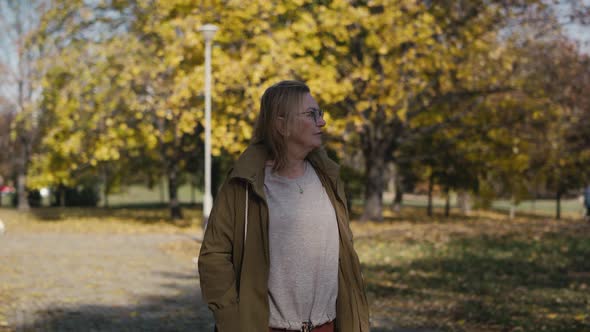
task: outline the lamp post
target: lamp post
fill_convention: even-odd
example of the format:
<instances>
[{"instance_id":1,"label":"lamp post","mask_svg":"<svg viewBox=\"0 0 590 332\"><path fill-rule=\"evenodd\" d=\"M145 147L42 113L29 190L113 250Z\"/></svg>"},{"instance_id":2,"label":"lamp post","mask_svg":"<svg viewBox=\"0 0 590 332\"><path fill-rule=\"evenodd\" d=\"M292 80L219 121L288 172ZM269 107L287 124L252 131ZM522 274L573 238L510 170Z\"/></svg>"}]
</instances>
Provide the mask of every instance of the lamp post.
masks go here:
<instances>
[{"instance_id":1,"label":"lamp post","mask_svg":"<svg viewBox=\"0 0 590 332\"><path fill-rule=\"evenodd\" d=\"M218 28L215 25L207 24L202 26L199 30L203 35L205 40L205 190L203 202L203 228L206 228L211 210L212 206L211 183L211 46L212 40Z\"/></svg>"}]
</instances>

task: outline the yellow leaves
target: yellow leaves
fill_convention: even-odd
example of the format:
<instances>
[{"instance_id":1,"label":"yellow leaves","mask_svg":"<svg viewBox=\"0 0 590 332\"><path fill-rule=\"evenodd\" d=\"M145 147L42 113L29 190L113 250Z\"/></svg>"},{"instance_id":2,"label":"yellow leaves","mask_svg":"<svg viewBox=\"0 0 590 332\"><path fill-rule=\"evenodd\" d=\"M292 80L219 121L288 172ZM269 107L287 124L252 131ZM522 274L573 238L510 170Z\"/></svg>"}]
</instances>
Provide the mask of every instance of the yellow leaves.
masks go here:
<instances>
[{"instance_id":1,"label":"yellow leaves","mask_svg":"<svg viewBox=\"0 0 590 332\"><path fill-rule=\"evenodd\" d=\"M358 101L356 107L359 112L362 112L371 108L372 107L372 103L371 102L366 100Z\"/></svg>"},{"instance_id":2,"label":"yellow leaves","mask_svg":"<svg viewBox=\"0 0 590 332\"><path fill-rule=\"evenodd\" d=\"M374 1L353 6L347 0L333 0L321 4L316 1L297 0L270 2L262 0L247 1L207 1L203 8L191 1L158 0L153 2L142 0L140 4L146 21L132 21L129 32L92 46L68 50L68 56L60 59L76 74L58 93L53 109L57 115L57 126L62 133L86 132L73 115L80 110L82 114L100 113L97 118L106 119L104 125L94 118L90 127L98 131L96 139L79 138L64 145L71 152L87 149L91 166L97 161L119 159L118 152L130 146L142 146L150 152L159 151L159 136L168 143L185 134L192 134L199 123L203 123L203 38L196 28L205 22L217 23L220 28L213 47L213 65L214 153L241 151L251 137L251 123L256 115L260 97L265 87L282 79L297 78L306 81L323 108L338 107L345 98L353 100L350 109L334 109L334 135L342 135L350 122L358 132L374 113L365 119L356 112L367 110L384 109L388 119L395 117L405 118L408 106L402 101L421 92L432 80L433 72L441 73L438 81L443 94L453 88L453 78L448 72L456 71L462 84L473 77L474 68L482 72L493 58L501 68L506 51L484 39L465 45L439 42L431 36L441 33L440 22L418 1ZM454 62L469 53L470 65L477 63L482 67L462 68ZM65 141L55 137L52 145L61 146ZM376 12L368 7L383 5L383 12ZM55 82L46 80L42 85L49 88ZM468 38L473 39L476 33L467 31ZM499 81L500 76L492 72L490 76Z\"/></svg>"},{"instance_id":3,"label":"yellow leaves","mask_svg":"<svg viewBox=\"0 0 590 332\"><path fill-rule=\"evenodd\" d=\"M118 150L105 144L106 145L101 145L97 147L94 153L92 160L101 161L118 160L120 156L120 154Z\"/></svg>"},{"instance_id":4,"label":"yellow leaves","mask_svg":"<svg viewBox=\"0 0 590 332\"><path fill-rule=\"evenodd\" d=\"M250 140L252 137L252 126L242 121L243 122L240 122L241 133L242 137L246 140Z\"/></svg>"},{"instance_id":5,"label":"yellow leaves","mask_svg":"<svg viewBox=\"0 0 590 332\"><path fill-rule=\"evenodd\" d=\"M361 66L363 67L355 68L354 70L351 74L351 78L356 79L360 79L364 81L366 81L370 79L372 74L373 74L371 68L367 66Z\"/></svg>"},{"instance_id":6,"label":"yellow leaves","mask_svg":"<svg viewBox=\"0 0 590 332\"><path fill-rule=\"evenodd\" d=\"M156 116L160 118L165 118L167 114L166 110L162 109L157 109L155 112Z\"/></svg>"},{"instance_id":7,"label":"yellow leaves","mask_svg":"<svg viewBox=\"0 0 590 332\"><path fill-rule=\"evenodd\" d=\"M178 128L181 134L192 134L195 130L197 123L197 121L193 113L188 111L186 112L181 113L180 118L178 122Z\"/></svg>"}]
</instances>

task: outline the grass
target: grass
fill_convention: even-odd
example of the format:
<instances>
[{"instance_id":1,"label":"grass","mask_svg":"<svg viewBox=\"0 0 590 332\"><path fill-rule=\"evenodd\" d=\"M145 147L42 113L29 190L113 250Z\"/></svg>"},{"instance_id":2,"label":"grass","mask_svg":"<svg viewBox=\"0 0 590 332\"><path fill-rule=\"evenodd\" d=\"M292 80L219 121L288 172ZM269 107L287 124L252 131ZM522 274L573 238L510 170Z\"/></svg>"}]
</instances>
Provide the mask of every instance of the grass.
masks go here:
<instances>
[{"instance_id":1,"label":"grass","mask_svg":"<svg viewBox=\"0 0 590 332\"><path fill-rule=\"evenodd\" d=\"M430 220L421 216L422 210L406 209L400 214L390 215L384 223L352 224L357 239L355 243L363 267L374 325L384 328L388 325L416 328L428 327L448 331L590 331L590 259L590 224L572 220L558 221L540 218L520 218L510 221L500 214L492 212L481 213L469 218L459 217L445 218L438 216Z\"/></svg>"},{"instance_id":2,"label":"grass","mask_svg":"<svg viewBox=\"0 0 590 332\"><path fill-rule=\"evenodd\" d=\"M556 201L551 199L538 199L536 200L525 200L519 203L516 207L516 214L535 215L549 217L554 217L556 212ZM584 207L580 198L572 198L570 199L563 199L561 202L561 212L563 217L578 217L584 214ZM426 208L427 204L427 197L423 195L419 195L405 194L404 199L403 206L410 207L421 207ZM492 209L507 214L510 208L510 200L499 199L492 202ZM445 200L440 197L433 197L433 206L437 208L443 208L445 204ZM456 195L451 195L451 205L456 207ZM389 200L388 204L392 204Z\"/></svg>"},{"instance_id":3,"label":"grass","mask_svg":"<svg viewBox=\"0 0 590 332\"><path fill-rule=\"evenodd\" d=\"M108 194L109 205L114 206L138 204L151 204L155 202L164 203L168 201L168 189L164 180L158 185L154 186L154 188L150 189L143 185L136 184L127 186L122 189L121 192ZM202 193L198 190L185 183L179 187L177 195L179 200L184 203L193 203L202 201Z\"/></svg>"},{"instance_id":4,"label":"grass","mask_svg":"<svg viewBox=\"0 0 590 332\"><path fill-rule=\"evenodd\" d=\"M14 209L0 208L0 219L4 221L9 232L52 232L85 233L164 233L187 234L201 234L201 226L202 214L200 208L193 206L183 208L183 219L172 221L168 218L169 214L168 208L149 206L141 208L134 207L110 208L35 208L27 212L19 212Z\"/></svg>"},{"instance_id":5,"label":"grass","mask_svg":"<svg viewBox=\"0 0 590 332\"><path fill-rule=\"evenodd\" d=\"M516 213L534 214L554 217L556 213L556 201L543 199L534 201L528 200L519 203L516 208ZM583 215L584 211L584 207L582 201L579 199L565 199L561 201L561 212L563 216L573 217ZM497 200L493 202L492 207L500 211L508 211L510 208L510 202L507 200Z\"/></svg>"},{"instance_id":6,"label":"grass","mask_svg":"<svg viewBox=\"0 0 590 332\"><path fill-rule=\"evenodd\" d=\"M461 216L454 209L450 218L443 217L440 209L436 209L434 217L428 219L423 208L405 207L399 212L385 211L384 222L353 222L351 226L355 235L355 245L361 261L371 309L372 323L376 331L392 331L392 327L414 329L429 328L441 331L590 331L590 224L576 219L565 219L558 221L542 216L521 216L509 221L505 214L492 211L476 211L470 216ZM8 231L23 232L143 233L158 232L186 234L188 239L162 246L162 250L174 255L194 255L198 250L198 243L190 239L201 234L200 223L201 214L197 207L184 207L185 219L173 224L167 218L168 211L161 207L144 208L74 209L47 208L35 209L28 213L20 213L11 209L0 209L0 217L7 225ZM358 216L359 210L355 208L353 216Z\"/></svg>"}]
</instances>

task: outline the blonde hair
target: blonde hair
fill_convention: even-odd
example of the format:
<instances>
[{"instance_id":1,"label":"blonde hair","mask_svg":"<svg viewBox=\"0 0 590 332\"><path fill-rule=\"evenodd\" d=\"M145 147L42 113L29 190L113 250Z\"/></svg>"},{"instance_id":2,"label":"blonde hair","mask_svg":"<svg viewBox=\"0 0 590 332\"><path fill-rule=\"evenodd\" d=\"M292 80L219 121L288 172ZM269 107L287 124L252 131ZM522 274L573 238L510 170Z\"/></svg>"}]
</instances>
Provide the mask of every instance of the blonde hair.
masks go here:
<instances>
[{"instance_id":1,"label":"blonde hair","mask_svg":"<svg viewBox=\"0 0 590 332\"><path fill-rule=\"evenodd\" d=\"M296 111L301 107L305 94L310 93L309 87L303 82L291 80L286 80L273 85L266 90L261 98L259 114L255 124L254 133L252 143L257 144L263 143L274 160L273 171L277 171L283 169L287 163L287 148L286 139L290 134L294 126L296 115ZM277 124L279 118L283 118L286 125L282 133Z\"/></svg>"}]
</instances>

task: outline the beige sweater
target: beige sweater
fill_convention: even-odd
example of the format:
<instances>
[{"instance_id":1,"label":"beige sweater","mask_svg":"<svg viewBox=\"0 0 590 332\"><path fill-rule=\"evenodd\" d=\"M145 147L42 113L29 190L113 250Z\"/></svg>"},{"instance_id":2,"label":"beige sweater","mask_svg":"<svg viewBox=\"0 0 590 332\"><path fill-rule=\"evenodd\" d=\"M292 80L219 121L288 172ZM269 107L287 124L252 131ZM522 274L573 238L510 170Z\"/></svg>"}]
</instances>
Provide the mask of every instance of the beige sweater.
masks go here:
<instances>
[{"instance_id":1,"label":"beige sweater","mask_svg":"<svg viewBox=\"0 0 590 332\"><path fill-rule=\"evenodd\" d=\"M300 330L302 322L311 322L315 327L336 318L336 299L338 292L338 270L339 244L337 220L334 209L327 194L311 164L307 160L304 175L294 180L272 173L270 165L266 167L264 184L269 210L269 231L270 271L268 284L270 311L269 327Z\"/></svg>"}]
</instances>

